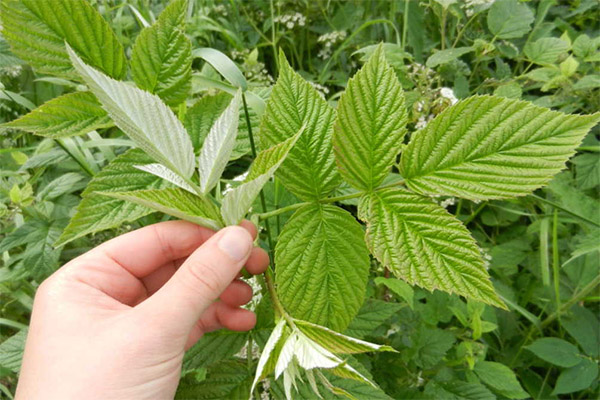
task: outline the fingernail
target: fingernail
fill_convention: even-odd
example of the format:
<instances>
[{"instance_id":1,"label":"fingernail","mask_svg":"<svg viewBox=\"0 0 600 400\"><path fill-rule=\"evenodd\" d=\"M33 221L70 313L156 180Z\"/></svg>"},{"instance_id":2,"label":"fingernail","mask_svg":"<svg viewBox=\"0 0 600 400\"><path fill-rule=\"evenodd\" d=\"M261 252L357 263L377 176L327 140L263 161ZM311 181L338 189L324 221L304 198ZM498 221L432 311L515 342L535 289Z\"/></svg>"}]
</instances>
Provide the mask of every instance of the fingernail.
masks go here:
<instances>
[{"instance_id":1,"label":"fingernail","mask_svg":"<svg viewBox=\"0 0 600 400\"><path fill-rule=\"evenodd\" d=\"M231 227L226 229L223 235L218 242L218 247L231 258L236 261L242 261L249 253L252 246L252 241L250 235L245 229L238 227Z\"/></svg>"}]
</instances>

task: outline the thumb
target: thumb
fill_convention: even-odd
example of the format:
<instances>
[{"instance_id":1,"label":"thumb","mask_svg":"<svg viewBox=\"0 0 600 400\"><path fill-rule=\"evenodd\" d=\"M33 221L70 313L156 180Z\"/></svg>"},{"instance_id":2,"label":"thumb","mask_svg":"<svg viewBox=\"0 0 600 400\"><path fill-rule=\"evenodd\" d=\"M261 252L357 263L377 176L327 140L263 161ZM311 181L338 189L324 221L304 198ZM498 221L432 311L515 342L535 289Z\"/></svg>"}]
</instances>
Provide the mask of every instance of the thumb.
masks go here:
<instances>
[{"instance_id":1,"label":"thumb","mask_svg":"<svg viewBox=\"0 0 600 400\"><path fill-rule=\"evenodd\" d=\"M191 255L165 285L147 300L138 306L141 312L151 312L154 320L158 322L163 327L171 326L178 331L183 330L187 334L203 313L221 294L235 278L242 268L249 256L253 246L253 240L247 230L239 226L231 226L223 229L208 240Z\"/></svg>"}]
</instances>

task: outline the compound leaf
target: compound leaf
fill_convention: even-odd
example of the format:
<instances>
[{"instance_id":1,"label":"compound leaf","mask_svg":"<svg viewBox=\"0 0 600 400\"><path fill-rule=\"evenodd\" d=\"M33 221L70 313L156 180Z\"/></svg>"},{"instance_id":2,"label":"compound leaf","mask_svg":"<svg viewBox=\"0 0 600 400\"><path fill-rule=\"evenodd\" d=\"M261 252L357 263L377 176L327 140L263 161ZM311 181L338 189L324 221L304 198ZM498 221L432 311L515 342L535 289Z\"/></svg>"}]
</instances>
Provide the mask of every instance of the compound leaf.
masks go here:
<instances>
[{"instance_id":1,"label":"compound leaf","mask_svg":"<svg viewBox=\"0 0 600 400\"><path fill-rule=\"evenodd\" d=\"M413 135L401 158L400 171L410 189L424 194L449 195L478 200L507 198L525 195L549 182L554 175L560 171L588 131L600 120L600 113L589 115L569 115L535 106L528 102L492 96L474 96L451 106L439 115L424 128Z\"/></svg>"},{"instance_id":2,"label":"compound leaf","mask_svg":"<svg viewBox=\"0 0 600 400\"><path fill-rule=\"evenodd\" d=\"M0 13L2 21L2 33L10 45L13 52L39 72L69 78L77 78L65 48L65 42L78 52L87 63L115 79L123 78L126 74L126 61L123 49L109 25L88 1L80 0L2 0L0 4Z\"/></svg>"},{"instance_id":3,"label":"compound leaf","mask_svg":"<svg viewBox=\"0 0 600 400\"><path fill-rule=\"evenodd\" d=\"M465 226L442 207L429 199L399 188L390 188L374 192L362 198L359 207L359 217L367 223L367 231L365 239L372 254L398 277L413 285L417 285L429 290L437 289L485 302L502 308L506 308L495 293L487 272L479 249Z\"/></svg>"},{"instance_id":4,"label":"compound leaf","mask_svg":"<svg viewBox=\"0 0 600 400\"><path fill-rule=\"evenodd\" d=\"M157 96L113 79L85 64L71 48L66 46L75 68L98 99L117 126L150 156L184 178L190 178L194 171L195 163L193 147L190 139L182 124L168 107Z\"/></svg>"},{"instance_id":5,"label":"compound leaf","mask_svg":"<svg viewBox=\"0 0 600 400\"><path fill-rule=\"evenodd\" d=\"M125 201L96 194L95 192L122 191L128 191L146 189L156 189L165 186L165 181L158 177L137 169L136 166L151 163L151 159L139 149L132 149L116 158L92 179L82 194L83 198L69 224L65 229L54 246L60 246L88 234L117 227L123 223L134 221L153 212L149 208Z\"/></svg>"},{"instance_id":6,"label":"compound leaf","mask_svg":"<svg viewBox=\"0 0 600 400\"><path fill-rule=\"evenodd\" d=\"M276 281L284 308L295 317L340 331L346 328L363 303L366 287L370 262L363 238L363 231L360 225L347 211L334 206L315 203L306 205L296 211L283 228L275 249Z\"/></svg>"},{"instance_id":7,"label":"compound leaf","mask_svg":"<svg viewBox=\"0 0 600 400\"><path fill-rule=\"evenodd\" d=\"M21 129L42 136L52 138L62 138L75 135L85 134L93 130L113 126L111 119L98 102L93 94L89 92L76 92L63 95L50 100L22 117L2 125L4 126Z\"/></svg>"},{"instance_id":8,"label":"compound leaf","mask_svg":"<svg viewBox=\"0 0 600 400\"><path fill-rule=\"evenodd\" d=\"M282 52L280 58L280 75L271 93L259 132L260 144L262 148L270 147L296 134L302 125L306 125L306 131L277 173L284 186L301 199L306 200L323 198L339 184L339 176L336 171L331 142L334 118L334 111L314 88L291 68Z\"/></svg>"},{"instance_id":9,"label":"compound leaf","mask_svg":"<svg viewBox=\"0 0 600 400\"><path fill-rule=\"evenodd\" d=\"M369 60L348 83L346 90L342 95L338 104L337 119L334 126L333 143L335 158L342 177L356 189L370 190L378 186L389 173L402 145L402 140L406 131L407 114L402 88L393 70L385 59L383 47L379 46Z\"/></svg>"},{"instance_id":10,"label":"compound leaf","mask_svg":"<svg viewBox=\"0 0 600 400\"><path fill-rule=\"evenodd\" d=\"M207 193L217 184L229 160L232 151L234 147L237 134L239 117L239 110L241 98L241 92L238 91L229 105L217 119L211 128L203 144L199 158L199 163L200 186L202 193Z\"/></svg>"},{"instance_id":11,"label":"compound leaf","mask_svg":"<svg viewBox=\"0 0 600 400\"><path fill-rule=\"evenodd\" d=\"M132 52L131 64L133 79L140 88L156 94L169 105L174 106L185 100L191 87L191 68L192 62L191 43L184 33L185 18L188 4L188 0L178 0L170 2L159 16L158 20L151 26L144 29L136 39Z\"/></svg>"},{"instance_id":12,"label":"compound leaf","mask_svg":"<svg viewBox=\"0 0 600 400\"><path fill-rule=\"evenodd\" d=\"M128 201L177 217L214 230L217 230L223 227L218 210L214 204L207 198L192 194L184 189L178 188L166 188L164 189L153 189L122 192L98 192L100 194L122 200Z\"/></svg>"}]
</instances>

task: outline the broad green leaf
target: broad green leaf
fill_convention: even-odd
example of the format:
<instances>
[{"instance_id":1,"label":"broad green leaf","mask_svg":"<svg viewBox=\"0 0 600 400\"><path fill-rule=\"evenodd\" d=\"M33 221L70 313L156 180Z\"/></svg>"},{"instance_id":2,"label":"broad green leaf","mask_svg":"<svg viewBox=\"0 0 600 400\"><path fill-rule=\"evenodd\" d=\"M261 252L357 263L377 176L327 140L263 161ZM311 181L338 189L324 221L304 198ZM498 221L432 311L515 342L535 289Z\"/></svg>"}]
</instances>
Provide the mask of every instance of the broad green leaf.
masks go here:
<instances>
[{"instance_id":1,"label":"broad green leaf","mask_svg":"<svg viewBox=\"0 0 600 400\"><path fill-rule=\"evenodd\" d=\"M191 69L192 61L190 40L185 36L185 19L189 0L174 0L169 3L159 16L158 20L151 26L144 29L137 37L133 47L131 58L131 66L133 79L140 88L156 94L167 104L173 106L185 101L191 87Z\"/></svg>"},{"instance_id":2,"label":"broad green leaf","mask_svg":"<svg viewBox=\"0 0 600 400\"><path fill-rule=\"evenodd\" d=\"M413 285L417 285L429 290L437 289L457 294L503 308L506 308L494 291L478 247L469 232L461 222L432 200L399 188L390 188L377 191L363 198L359 206L359 217L367 223L366 242L372 254L398 277Z\"/></svg>"},{"instance_id":3,"label":"broad green leaf","mask_svg":"<svg viewBox=\"0 0 600 400\"><path fill-rule=\"evenodd\" d=\"M554 64L561 55L566 53L570 47L568 43L558 38L550 37L546 37L537 40L534 42L528 42L523 49L525 55L533 62L541 65L550 64Z\"/></svg>"},{"instance_id":4,"label":"broad green leaf","mask_svg":"<svg viewBox=\"0 0 600 400\"><path fill-rule=\"evenodd\" d=\"M114 228L124 223L134 221L153 212L152 210L132 203L99 195L94 192L121 191L128 191L146 189L157 189L165 186L165 182L160 178L137 169L137 165L149 164L153 161L139 149L133 149L116 158L91 180L82 195L83 199L79 205L75 214L57 242L55 246L63 245L73 240L98 231Z\"/></svg>"},{"instance_id":5,"label":"broad green leaf","mask_svg":"<svg viewBox=\"0 0 600 400\"><path fill-rule=\"evenodd\" d=\"M135 142L140 148L157 161L164 165L184 178L190 178L193 173L195 166L194 152L191 141L182 124L168 107L156 96L122 82L116 81L85 64L71 48L66 46L74 66L77 71L108 113L117 126Z\"/></svg>"},{"instance_id":6,"label":"broad green leaf","mask_svg":"<svg viewBox=\"0 0 600 400\"><path fill-rule=\"evenodd\" d=\"M580 34L574 41L572 45L572 49L574 54L580 58L588 62L588 58L593 57L595 54L597 57L597 52L600 42L596 39L592 39L586 34Z\"/></svg>"},{"instance_id":7,"label":"broad green leaf","mask_svg":"<svg viewBox=\"0 0 600 400\"><path fill-rule=\"evenodd\" d=\"M363 67L349 82L338 103L337 118L334 126L333 141L335 158L342 177L354 187L364 190L371 190L379 185L390 172L402 145L402 140L406 131L407 115L403 91L394 71L385 60L383 49L381 45Z\"/></svg>"},{"instance_id":8,"label":"broad green leaf","mask_svg":"<svg viewBox=\"0 0 600 400\"><path fill-rule=\"evenodd\" d=\"M558 366L567 368L572 367L580 363L582 359L579 355L579 351L576 346L562 339L550 337L545 337L536 340L525 348L532 352L537 356L545 361Z\"/></svg>"},{"instance_id":9,"label":"broad green leaf","mask_svg":"<svg viewBox=\"0 0 600 400\"><path fill-rule=\"evenodd\" d=\"M447 382L437 382L434 380L430 380L425 387L424 395L431 399L456 400L496 400L496 396L492 393L484 386L478 383L472 382L465 382L454 380Z\"/></svg>"},{"instance_id":10,"label":"broad green leaf","mask_svg":"<svg viewBox=\"0 0 600 400\"><path fill-rule=\"evenodd\" d=\"M110 127L114 124L91 92L74 92L57 97L45 103L24 116L2 125L4 126L21 129L38 135L53 138L60 138L88 133L93 130Z\"/></svg>"},{"instance_id":11,"label":"broad green leaf","mask_svg":"<svg viewBox=\"0 0 600 400\"><path fill-rule=\"evenodd\" d=\"M476 50L472 47L457 47L438 51L429 57L426 62L426 66L430 68L434 68L440 65L448 63L455 60L463 55Z\"/></svg>"},{"instance_id":12,"label":"broad green leaf","mask_svg":"<svg viewBox=\"0 0 600 400\"><path fill-rule=\"evenodd\" d=\"M217 119L225 110L230 103L232 98L230 94L222 92L213 96L205 96L200 99L187 111L185 116L184 125L190 136L194 145L194 149L198 153L205 139L214 123ZM248 153L251 149L247 125L242 107L239 113L238 133L236 139L235 145L230 156L230 160L237 159ZM259 119L254 110L250 108L249 113L251 125L254 135L258 131Z\"/></svg>"},{"instance_id":13,"label":"broad green leaf","mask_svg":"<svg viewBox=\"0 0 600 400\"><path fill-rule=\"evenodd\" d=\"M348 336L342 334L322 326L317 325L306 321L294 320L294 322L300 331L304 333L307 337L316 342L331 352L338 354L352 354L368 352L389 351L396 352L392 347L384 345L378 345Z\"/></svg>"},{"instance_id":14,"label":"broad green leaf","mask_svg":"<svg viewBox=\"0 0 600 400\"><path fill-rule=\"evenodd\" d=\"M577 342L588 355L597 358L600 354L600 333L597 328L600 324L598 317L595 313L584 307L576 305L570 309L569 313L561 317L561 324L565 329Z\"/></svg>"},{"instance_id":15,"label":"broad green leaf","mask_svg":"<svg viewBox=\"0 0 600 400\"><path fill-rule=\"evenodd\" d=\"M281 52L279 65L280 74L269 99L259 132L260 146L264 149L279 143L296 134L301 127L306 124L306 131L279 170L277 174L286 188L303 200L321 199L327 196L339 183L339 176L336 170L331 141L335 112L312 86L293 70Z\"/></svg>"},{"instance_id":16,"label":"broad green leaf","mask_svg":"<svg viewBox=\"0 0 600 400\"><path fill-rule=\"evenodd\" d=\"M511 369L504 365L496 362L484 361L480 361L475 364L474 371L481 381L502 395L510 399L524 399L530 397L528 393L524 391L515 374Z\"/></svg>"},{"instance_id":17,"label":"broad green leaf","mask_svg":"<svg viewBox=\"0 0 600 400\"><path fill-rule=\"evenodd\" d=\"M61 175L55 179L51 181L38 192L37 197L44 200L52 200L67 193L71 193L76 190L83 189L85 186L85 182L81 182L85 177L79 173L70 172Z\"/></svg>"},{"instance_id":18,"label":"broad green leaf","mask_svg":"<svg viewBox=\"0 0 600 400\"><path fill-rule=\"evenodd\" d=\"M24 329L5 340L0 345L0 366L8 369L13 372L18 373L21 367L22 359L24 351L27 334L27 330Z\"/></svg>"},{"instance_id":19,"label":"broad green leaf","mask_svg":"<svg viewBox=\"0 0 600 400\"><path fill-rule=\"evenodd\" d=\"M522 88L518 83L514 82L509 83L498 86L493 93L496 97L497 96L513 99L520 99L522 95Z\"/></svg>"},{"instance_id":20,"label":"broad green leaf","mask_svg":"<svg viewBox=\"0 0 600 400\"><path fill-rule=\"evenodd\" d=\"M248 339L248 332L237 332L226 330L219 330L203 335L202 340L200 340L185 353L183 364L183 370L186 371L209 366L220 361L231 357L240 351Z\"/></svg>"},{"instance_id":21,"label":"broad green leaf","mask_svg":"<svg viewBox=\"0 0 600 400\"><path fill-rule=\"evenodd\" d=\"M411 309L414 307L414 291L412 287L405 282L399 279L380 277L374 279L375 284L383 284L395 294L402 299L406 301Z\"/></svg>"},{"instance_id":22,"label":"broad green leaf","mask_svg":"<svg viewBox=\"0 0 600 400\"><path fill-rule=\"evenodd\" d=\"M247 399L252 383L252 372L245 361L237 360L224 360L209 367L206 376L204 380L192 386L183 386L178 388L175 399L187 400L191 399L198 400L220 400L227 399L236 400Z\"/></svg>"},{"instance_id":23,"label":"broad green leaf","mask_svg":"<svg viewBox=\"0 0 600 400\"><path fill-rule=\"evenodd\" d=\"M576 392L589 388L596 380L598 376L599 368L596 361L588 359L582 359L580 363L575 366L562 371L558 378L554 389L552 395L564 394Z\"/></svg>"},{"instance_id":24,"label":"broad green leaf","mask_svg":"<svg viewBox=\"0 0 600 400\"><path fill-rule=\"evenodd\" d=\"M363 231L359 223L346 211L337 207L315 203L306 205L296 211L283 228L275 249L276 281L281 301L285 309L295 317L340 331L346 328L363 303L368 278L369 258L363 239Z\"/></svg>"},{"instance_id":25,"label":"broad green leaf","mask_svg":"<svg viewBox=\"0 0 600 400\"><path fill-rule=\"evenodd\" d=\"M197 194L196 190L187 182L182 178L174 172L169 169L163 165L158 163L151 163L153 164L140 165L136 165L135 168L148 173L152 174L161 178L193 194Z\"/></svg>"},{"instance_id":26,"label":"broad green leaf","mask_svg":"<svg viewBox=\"0 0 600 400\"><path fill-rule=\"evenodd\" d=\"M569 115L535 106L528 102L492 96L474 96L447 108L424 128L414 134L401 157L400 172L405 179L409 188L422 194L447 195L479 200L506 198L525 195L549 182L553 176L560 171L588 131L600 120L600 113L589 115Z\"/></svg>"},{"instance_id":27,"label":"broad green leaf","mask_svg":"<svg viewBox=\"0 0 600 400\"><path fill-rule=\"evenodd\" d=\"M221 213L226 225L234 225L239 223L248 211L264 186L269 181L286 158L303 133L305 127L301 127L300 131L294 136L258 154L251 167L244 183L226 193L222 202Z\"/></svg>"},{"instance_id":28,"label":"broad green leaf","mask_svg":"<svg viewBox=\"0 0 600 400\"><path fill-rule=\"evenodd\" d=\"M424 325L421 325L414 333L412 339L412 345L408 352L410 356L414 361L416 365L424 369L428 369L433 367L440 363L445 355L452 347L457 338L449 331L436 328L428 328Z\"/></svg>"},{"instance_id":29,"label":"broad green leaf","mask_svg":"<svg viewBox=\"0 0 600 400\"><path fill-rule=\"evenodd\" d=\"M214 230L218 230L223 227L218 210L210 199L193 194L180 188L168 188L164 189L156 189L140 190L124 192L99 192L99 194L122 200L128 201L183 219Z\"/></svg>"},{"instance_id":30,"label":"broad green leaf","mask_svg":"<svg viewBox=\"0 0 600 400\"><path fill-rule=\"evenodd\" d=\"M230 58L220 51L212 48L198 48L193 51L193 57L196 58L198 57L203 59L207 62L217 71L230 83L236 87L246 91L247 87L247 82L244 76L240 70Z\"/></svg>"},{"instance_id":31,"label":"broad green leaf","mask_svg":"<svg viewBox=\"0 0 600 400\"><path fill-rule=\"evenodd\" d=\"M358 312L355 318L350 323L344 333L351 336L361 338L367 336L393 315L401 309L401 305L398 303L394 303L371 299L367 299Z\"/></svg>"},{"instance_id":32,"label":"broad green leaf","mask_svg":"<svg viewBox=\"0 0 600 400\"><path fill-rule=\"evenodd\" d=\"M600 75L596 74L592 74L584 76L577 80L573 86L573 90L588 90L595 89L600 87Z\"/></svg>"},{"instance_id":33,"label":"broad green leaf","mask_svg":"<svg viewBox=\"0 0 600 400\"><path fill-rule=\"evenodd\" d=\"M115 79L123 78L126 74L126 61L123 49L109 25L88 1L78 0L0 0L0 13L2 21L2 33L10 45L13 52L39 72L69 78L77 77L65 48L65 42L78 52L87 63Z\"/></svg>"},{"instance_id":34,"label":"broad green leaf","mask_svg":"<svg viewBox=\"0 0 600 400\"><path fill-rule=\"evenodd\" d=\"M534 14L527 5L516 0L496 0L492 5L488 12L487 19L488 28L497 38L504 39L509 39L520 38L530 31L534 18Z\"/></svg>"},{"instance_id":35,"label":"broad green leaf","mask_svg":"<svg viewBox=\"0 0 600 400\"><path fill-rule=\"evenodd\" d=\"M239 117L239 110L241 99L241 92L238 91L229 105L213 124L203 144L198 161L199 166L200 186L202 193L206 194L216 186L229 160L231 154L234 147L237 134Z\"/></svg>"}]
</instances>

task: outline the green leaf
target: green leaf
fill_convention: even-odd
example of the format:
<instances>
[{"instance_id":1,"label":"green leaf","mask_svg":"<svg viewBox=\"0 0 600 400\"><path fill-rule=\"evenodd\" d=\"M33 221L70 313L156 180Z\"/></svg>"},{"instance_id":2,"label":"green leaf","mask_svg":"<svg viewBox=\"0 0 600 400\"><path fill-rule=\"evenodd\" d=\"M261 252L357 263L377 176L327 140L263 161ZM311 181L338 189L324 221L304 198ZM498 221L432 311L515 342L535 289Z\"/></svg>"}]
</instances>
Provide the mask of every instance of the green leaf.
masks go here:
<instances>
[{"instance_id":1,"label":"green leaf","mask_svg":"<svg viewBox=\"0 0 600 400\"><path fill-rule=\"evenodd\" d=\"M426 66L430 68L434 68L440 65L448 63L457 59L463 55L468 53L474 51L474 47L457 47L455 48L447 49L438 51L429 57L426 62Z\"/></svg>"},{"instance_id":2,"label":"green leaf","mask_svg":"<svg viewBox=\"0 0 600 400\"><path fill-rule=\"evenodd\" d=\"M251 371L246 363L238 360L226 360L215 364L208 368L206 379L192 386L179 387L176 394L175 399L216 400L222 400L227 399L234 400L247 399L249 395L253 377Z\"/></svg>"},{"instance_id":3,"label":"green leaf","mask_svg":"<svg viewBox=\"0 0 600 400\"><path fill-rule=\"evenodd\" d=\"M568 368L579 364L582 358L579 356L579 352L576 346L562 339L550 337L545 337L536 340L525 348L532 352L537 356L545 361L558 366Z\"/></svg>"},{"instance_id":4,"label":"green leaf","mask_svg":"<svg viewBox=\"0 0 600 400\"><path fill-rule=\"evenodd\" d=\"M245 92L247 88L247 83L244 76L240 70L230 58L220 51L212 48L198 48L193 51L193 57L196 58L198 57L203 59L207 62L217 71L230 83L236 87L240 88Z\"/></svg>"},{"instance_id":5,"label":"green leaf","mask_svg":"<svg viewBox=\"0 0 600 400\"><path fill-rule=\"evenodd\" d=\"M579 364L563 371L558 378L552 395L564 394L576 392L587 389L593 385L598 375L598 365L595 361L588 359L582 359Z\"/></svg>"},{"instance_id":6,"label":"green leaf","mask_svg":"<svg viewBox=\"0 0 600 400\"><path fill-rule=\"evenodd\" d=\"M474 371L477 376L487 385L500 394L511 399L522 399L530 397L528 393L523 390L514 373L511 369L504 365L496 362L484 361L480 361L475 364Z\"/></svg>"},{"instance_id":7,"label":"green leaf","mask_svg":"<svg viewBox=\"0 0 600 400\"><path fill-rule=\"evenodd\" d=\"M163 165L158 163L151 163L153 164L140 165L136 165L135 168L148 173L155 175L195 195L197 194L196 189L187 182L177 174L169 169Z\"/></svg>"},{"instance_id":8,"label":"green leaf","mask_svg":"<svg viewBox=\"0 0 600 400\"><path fill-rule=\"evenodd\" d=\"M184 122L184 126L190 135L197 153L198 152L215 121L225 110L230 103L232 98L230 94L223 92L213 96L206 96L197 101L186 113ZM246 154L250 151L250 144L247 125L243 110L239 110L240 118L238 125L238 132L230 160L237 159ZM254 111L250 108L249 113L252 129L255 134L258 130L259 119Z\"/></svg>"},{"instance_id":9,"label":"green leaf","mask_svg":"<svg viewBox=\"0 0 600 400\"><path fill-rule=\"evenodd\" d=\"M124 223L134 221L153 212L153 211L145 207L121 200L99 195L94 192L121 191L129 191L145 189L157 189L165 186L165 182L160 178L137 169L136 166L150 163L153 161L139 149L133 149L116 158L103 169L100 173L96 174L82 194L83 199L79 205L75 214L55 245L60 246L88 234L117 227Z\"/></svg>"},{"instance_id":10,"label":"green leaf","mask_svg":"<svg viewBox=\"0 0 600 400\"><path fill-rule=\"evenodd\" d=\"M183 370L186 371L209 366L217 362L231 357L240 351L248 339L248 332L235 332L227 330L219 330L204 335L200 340L185 353L183 364Z\"/></svg>"},{"instance_id":11,"label":"green leaf","mask_svg":"<svg viewBox=\"0 0 600 400\"><path fill-rule=\"evenodd\" d=\"M487 23L490 30L495 36L501 39L511 39L520 38L530 31L534 19L534 15L530 8L525 4L521 3L517 0L496 0L491 6L487 16Z\"/></svg>"},{"instance_id":12,"label":"green leaf","mask_svg":"<svg viewBox=\"0 0 600 400\"><path fill-rule=\"evenodd\" d=\"M561 317L561 325L577 342L588 355L597 358L600 354L600 333L597 328L600 324L598 316L588 309L578 305L574 305L566 316Z\"/></svg>"},{"instance_id":13,"label":"green leaf","mask_svg":"<svg viewBox=\"0 0 600 400\"><path fill-rule=\"evenodd\" d=\"M390 188L377 191L362 198L359 207L359 217L367 223L366 242L372 254L398 277L413 285L417 285L429 290L437 289L457 294L503 308L506 308L495 293L476 242L462 223L442 207L431 200L399 188Z\"/></svg>"},{"instance_id":14,"label":"green leaf","mask_svg":"<svg viewBox=\"0 0 600 400\"><path fill-rule=\"evenodd\" d=\"M375 284L383 284L394 293L402 299L406 301L411 309L414 307L414 291L412 287L405 282L399 279L380 277L374 279Z\"/></svg>"},{"instance_id":15,"label":"green leaf","mask_svg":"<svg viewBox=\"0 0 600 400\"><path fill-rule=\"evenodd\" d=\"M21 129L38 135L53 138L60 138L88 133L93 130L110 127L114 124L91 92L74 92L57 97L45 103L24 116L2 125L8 127Z\"/></svg>"},{"instance_id":16,"label":"green leaf","mask_svg":"<svg viewBox=\"0 0 600 400\"><path fill-rule=\"evenodd\" d=\"M587 75L582 77L581 79L577 80L573 86L573 90L588 90L595 89L600 87L600 75L596 74Z\"/></svg>"},{"instance_id":17,"label":"green leaf","mask_svg":"<svg viewBox=\"0 0 600 400\"><path fill-rule=\"evenodd\" d=\"M0 345L0 366L8 369L15 373L18 373L21 367L22 359L24 351L27 334L27 330L24 329L5 340Z\"/></svg>"},{"instance_id":18,"label":"green leaf","mask_svg":"<svg viewBox=\"0 0 600 400\"><path fill-rule=\"evenodd\" d=\"M354 187L364 190L370 190L378 186L390 172L402 145L402 140L406 131L407 115L403 91L394 71L385 60L383 49L381 45L363 67L349 82L338 103L338 114L334 127L333 142L335 158L342 177Z\"/></svg>"},{"instance_id":19,"label":"green leaf","mask_svg":"<svg viewBox=\"0 0 600 400\"><path fill-rule=\"evenodd\" d=\"M71 193L76 190L81 189L85 186L85 181L82 188L81 181L85 178L81 174L70 172L64 174L49 182L43 189L38 192L37 197L44 200L52 200L67 193Z\"/></svg>"},{"instance_id":20,"label":"green leaf","mask_svg":"<svg viewBox=\"0 0 600 400\"><path fill-rule=\"evenodd\" d=\"M135 142L139 147L156 160L184 178L190 178L194 171L195 163L193 147L191 141L182 124L168 107L156 96L122 82L114 80L85 64L71 48L66 46L74 66L91 90L96 96L117 126Z\"/></svg>"},{"instance_id":21,"label":"green leaf","mask_svg":"<svg viewBox=\"0 0 600 400\"><path fill-rule=\"evenodd\" d=\"M294 320L294 322L300 331L304 333L308 337L330 351L337 354L352 354L368 352L389 351L396 352L392 347L384 345L379 345L361 340L336 332L324 327L306 321Z\"/></svg>"},{"instance_id":22,"label":"green leaf","mask_svg":"<svg viewBox=\"0 0 600 400\"><path fill-rule=\"evenodd\" d=\"M217 119L214 123L204 141L200 154L198 162L199 166L200 186L202 193L206 194L216 186L220 179L222 173L226 167L235 144L237 134L239 118L239 110L241 99L241 93L239 90L229 105Z\"/></svg>"},{"instance_id":23,"label":"green leaf","mask_svg":"<svg viewBox=\"0 0 600 400\"><path fill-rule=\"evenodd\" d=\"M546 37L537 40L534 42L528 42L523 49L525 55L533 62L541 65L550 64L554 64L560 56L568 51L570 47L568 43L558 38L550 37Z\"/></svg>"},{"instance_id":24,"label":"green leaf","mask_svg":"<svg viewBox=\"0 0 600 400\"><path fill-rule=\"evenodd\" d=\"M571 157L585 135L600 119L600 113L585 116L564 114L535 106L528 102L492 96L474 96L447 108L424 128L413 135L401 158L400 172L405 178L409 188L422 194L448 195L478 200L506 198L525 195L544 185L565 166L565 162Z\"/></svg>"},{"instance_id":25,"label":"green leaf","mask_svg":"<svg viewBox=\"0 0 600 400\"><path fill-rule=\"evenodd\" d=\"M282 52L280 53L280 74L276 84L273 88L259 131L260 144L262 148L270 147L296 134L302 126L306 124L306 131L277 173L285 187L303 200L308 200L324 198L339 184L339 178L335 166L331 141L331 136L333 131L334 111L315 89L291 68Z\"/></svg>"},{"instance_id":26,"label":"green leaf","mask_svg":"<svg viewBox=\"0 0 600 400\"><path fill-rule=\"evenodd\" d=\"M0 4L0 13L2 20L2 33L10 45L13 52L39 72L69 78L77 77L65 48L65 42L78 52L87 63L116 79L124 78L127 68L123 49L109 25L88 1L78 0L2 0Z\"/></svg>"},{"instance_id":27,"label":"green leaf","mask_svg":"<svg viewBox=\"0 0 600 400\"><path fill-rule=\"evenodd\" d=\"M285 226L281 233L275 249L276 281L281 301L285 309L295 317L340 331L346 328L363 303L368 278L369 264L369 256L363 240L363 231L360 225L349 213L342 209L334 206L314 203L306 205L296 211Z\"/></svg>"},{"instance_id":28,"label":"green leaf","mask_svg":"<svg viewBox=\"0 0 600 400\"><path fill-rule=\"evenodd\" d=\"M472 382L465 382L454 380L447 382L437 382L431 379L425 387L424 395L430 396L426 398L449 400L496 400L496 396L492 393L484 386L478 383Z\"/></svg>"},{"instance_id":29,"label":"green leaf","mask_svg":"<svg viewBox=\"0 0 600 400\"><path fill-rule=\"evenodd\" d=\"M305 127L301 127L300 131L294 136L270 148L259 153L251 166L247 177L244 183L226 193L222 202L221 212L223 219L227 225L233 225L238 224L248 211L264 186L269 181L286 158L303 133Z\"/></svg>"},{"instance_id":30,"label":"green leaf","mask_svg":"<svg viewBox=\"0 0 600 400\"><path fill-rule=\"evenodd\" d=\"M286 323L285 319L282 318L276 325L269 337L264 347L259 360L250 392L252 393L258 381L266 377L273 371L281 349L282 339Z\"/></svg>"},{"instance_id":31,"label":"green leaf","mask_svg":"<svg viewBox=\"0 0 600 400\"><path fill-rule=\"evenodd\" d=\"M426 369L431 368L440 363L445 355L450 349L456 340L454 336L451 332L436 328L430 329L424 325L420 325L419 329L415 331L412 340L412 346L409 350L411 357L417 366Z\"/></svg>"},{"instance_id":32,"label":"green leaf","mask_svg":"<svg viewBox=\"0 0 600 400\"><path fill-rule=\"evenodd\" d=\"M140 88L156 94L169 105L174 106L186 100L191 87L191 67L192 63L191 42L185 35L185 20L188 4L188 0L176 0L170 2L159 16L157 21L151 26L143 30L137 37L133 47L131 58L131 66L133 79Z\"/></svg>"},{"instance_id":33,"label":"green leaf","mask_svg":"<svg viewBox=\"0 0 600 400\"><path fill-rule=\"evenodd\" d=\"M393 303L372 299L367 299L358 312L355 318L350 323L344 333L351 336L361 338L367 336L393 315L401 309L401 305L397 303Z\"/></svg>"},{"instance_id":34,"label":"green leaf","mask_svg":"<svg viewBox=\"0 0 600 400\"><path fill-rule=\"evenodd\" d=\"M218 210L214 204L207 198L192 194L189 192L180 188L167 188L165 189L156 189L140 190L124 192L99 192L99 194L118 199L132 202L172 216L174 216L214 230L218 230L223 227Z\"/></svg>"}]
</instances>

